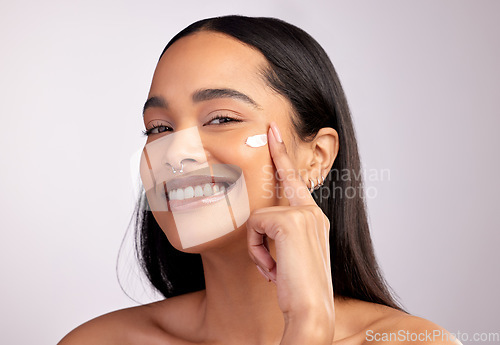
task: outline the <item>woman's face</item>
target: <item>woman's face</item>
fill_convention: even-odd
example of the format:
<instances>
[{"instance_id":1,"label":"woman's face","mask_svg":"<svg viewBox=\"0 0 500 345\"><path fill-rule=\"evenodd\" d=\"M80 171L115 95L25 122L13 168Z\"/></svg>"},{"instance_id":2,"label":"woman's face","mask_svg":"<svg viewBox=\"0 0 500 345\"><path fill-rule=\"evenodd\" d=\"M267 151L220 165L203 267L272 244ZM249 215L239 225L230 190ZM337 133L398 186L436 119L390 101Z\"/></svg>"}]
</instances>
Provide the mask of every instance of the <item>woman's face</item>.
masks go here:
<instances>
[{"instance_id":1,"label":"woman's face","mask_svg":"<svg viewBox=\"0 0 500 345\"><path fill-rule=\"evenodd\" d=\"M252 210L275 205L288 205L287 200L276 193L277 181L268 146L252 147L245 144L248 137L267 133L271 121L275 121L280 129L285 143L289 148L292 141L291 108L289 102L269 88L260 72L268 64L262 54L230 36L212 32L199 32L176 41L164 54L156 68L144 113L144 123L146 130L151 130L146 146L150 145L152 153L155 144L160 155L149 154L149 169L155 166L165 167L163 177L161 172L155 172L156 185L146 195L151 206L154 192L161 193L161 182L166 181L164 187L168 186L168 181L187 173L199 171L216 175L216 170L224 174L243 174L243 188L239 188L237 199L233 200L233 211L240 213L240 219L221 232L226 234L213 240L193 246L185 246L179 236L182 227L203 227L207 222L201 208L191 209L185 218L180 217L187 212L179 212L177 218L173 208L164 209L152 207L153 215L175 248L188 252L199 252L232 239L246 237L244 222ZM144 182L150 173L143 156L141 167L141 176ZM223 209L214 209L208 211L212 216ZM183 161L183 172L178 171ZM226 205L223 197L219 203ZM218 227L228 227L221 222ZM195 218L199 223L190 223ZM165 195L174 190L173 186ZM294 154L290 152L293 161Z\"/></svg>"}]
</instances>

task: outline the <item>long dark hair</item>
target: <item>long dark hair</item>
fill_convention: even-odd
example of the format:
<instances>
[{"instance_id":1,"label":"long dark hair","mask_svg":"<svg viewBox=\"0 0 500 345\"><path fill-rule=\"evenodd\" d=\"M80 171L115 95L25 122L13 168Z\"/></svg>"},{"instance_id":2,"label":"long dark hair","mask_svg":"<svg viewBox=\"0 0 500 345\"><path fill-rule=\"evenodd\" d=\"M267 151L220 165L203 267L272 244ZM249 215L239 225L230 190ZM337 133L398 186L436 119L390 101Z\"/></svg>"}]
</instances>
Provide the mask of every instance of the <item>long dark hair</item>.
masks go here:
<instances>
[{"instance_id":1,"label":"long dark hair","mask_svg":"<svg viewBox=\"0 0 500 345\"><path fill-rule=\"evenodd\" d=\"M395 300L377 265L371 240L367 218L362 179L360 173L361 168L355 132L347 102L337 74L328 56L321 46L307 33L295 26L274 18L257 18L232 15L201 20L192 24L173 37L160 56L175 42L183 37L203 30L221 33L231 36L260 51L268 61L268 66L263 75L270 87L288 99L293 107L292 124L299 138L309 142L322 127L335 128L339 136L339 152L322 188L313 193L318 205L328 217L331 223L330 240L331 263L334 294L380 304L403 310ZM143 193L136 209L136 248L139 261L150 282L167 298L204 289L205 285L201 255L180 252L172 246L149 209Z\"/></svg>"}]
</instances>

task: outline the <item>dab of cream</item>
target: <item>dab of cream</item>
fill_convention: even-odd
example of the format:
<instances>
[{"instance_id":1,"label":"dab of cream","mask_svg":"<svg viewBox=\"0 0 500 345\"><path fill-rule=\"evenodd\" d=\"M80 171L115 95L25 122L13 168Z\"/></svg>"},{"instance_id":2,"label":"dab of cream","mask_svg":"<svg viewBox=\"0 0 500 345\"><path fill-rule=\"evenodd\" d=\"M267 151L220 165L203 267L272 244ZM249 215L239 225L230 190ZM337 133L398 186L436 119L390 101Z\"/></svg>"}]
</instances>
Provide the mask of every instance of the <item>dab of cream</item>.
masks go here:
<instances>
[{"instance_id":1,"label":"dab of cream","mask_svg":"<svg viewBox=\"0 0 500 345\"><path fill-rule=\"evenodd\" d=\"M248 137L245 143L249 146L254 148L263 146L267 144L267 134L259 134L261 135L256 135Z\"/></svg>"}]
</instances>

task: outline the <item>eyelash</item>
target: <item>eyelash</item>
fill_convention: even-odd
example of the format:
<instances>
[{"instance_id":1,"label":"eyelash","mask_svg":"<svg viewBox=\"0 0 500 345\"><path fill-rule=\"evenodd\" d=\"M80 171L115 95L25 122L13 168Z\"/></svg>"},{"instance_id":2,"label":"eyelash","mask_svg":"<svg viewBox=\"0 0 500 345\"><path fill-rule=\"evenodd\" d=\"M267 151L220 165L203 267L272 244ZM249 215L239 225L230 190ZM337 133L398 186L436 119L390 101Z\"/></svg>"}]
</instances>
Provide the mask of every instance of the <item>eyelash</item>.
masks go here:
<instances>
[{"instance_id":1,"label":"eyelash","mask_svg":"<svg viewBox=\"0 0 500 345\"><path fill-rule=\"evenodd\" d=\"M212 118L209 122L209 123L217 119L228 119L232 121L230 121L221 123L218 125L225 125L230 123L231 122L242 122L242 120L222 115L216 115L216 116ZM142 131L142 134L145 136L162 133L166 131L156 133L152 133L152 132L155 128L159 128L163 127L172 129L170 128L172 127L161 125L156 126L158 125L153 124L151 128Z\"/></svg>"},{"instance_id":2,"label":"eyelash","mask_svg":"<svg viewBox=\"0 0 500 345\"><path fill-rule=\"evenodd\" d=\"M145 136L148 136L154 134L159 134L157 133L152 133L153 130L157 128L166 127L170 128L171 127L161 125L157 126L154 123L150 128L146 130L142 130L142 134ZM161 131L160 133L162 133Z\"/></svg>"}]
</instances>

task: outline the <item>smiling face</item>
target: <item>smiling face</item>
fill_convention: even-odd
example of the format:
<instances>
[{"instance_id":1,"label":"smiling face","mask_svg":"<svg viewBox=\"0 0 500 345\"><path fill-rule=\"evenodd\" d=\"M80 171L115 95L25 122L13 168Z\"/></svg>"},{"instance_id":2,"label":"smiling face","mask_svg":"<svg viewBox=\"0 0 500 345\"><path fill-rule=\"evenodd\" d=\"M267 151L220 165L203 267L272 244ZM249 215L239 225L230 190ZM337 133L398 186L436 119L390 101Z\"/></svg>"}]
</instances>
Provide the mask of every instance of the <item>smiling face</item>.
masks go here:
<instances>
[{"instance_id":1,"label":"smiling face","mask_svg":"<svg viewBox=\"0 0 500 345\"><path fill-rule=\"evenodd\" d=\"M149 133L146 147L150 157L143 157L141 165L141 176L146 189L152 185L147 195L155 218L173 246L180 250L199 253L207 246L212 246L226 239L237 237L245 238L246 234L242 230L249 212L258 208L288 204L287 200L275 194L274 168L267 145L251 147L245 143L248 137L267 133L271 121L275 121L281 130L285 144L292 142L293 131L290 118L291 108L289 102L269 88L260 72L268 64L262 53L225 34L203 31L177 40L163 55L155 71L144 113L145 128ZM210 242L200 240L198 245L185 246L179 236L181 223L187 229L214 222L206 217L221 212L222 208L193 207L186 213L186 201L174 200L180 188L185 193L191 193L188 185L205 185L208 181L200 179L200 175L218 176L221 180L219 187L211 186L213 194L222 187L240 186L225 201L231 201L232 224L220 223L215 225L218 229L201 229L200 234L210 232L219 234ZM156 207L153 192L158 193L161 182L165 182L164 186L170 198L170 208ZM181 183L179 177L188 177L195 173L197 177ZM155 171L153 178L151 172L159 167L166 173ZM220 236L230 232L232 236Z\"/></svg>"}]
</instances>

